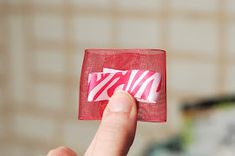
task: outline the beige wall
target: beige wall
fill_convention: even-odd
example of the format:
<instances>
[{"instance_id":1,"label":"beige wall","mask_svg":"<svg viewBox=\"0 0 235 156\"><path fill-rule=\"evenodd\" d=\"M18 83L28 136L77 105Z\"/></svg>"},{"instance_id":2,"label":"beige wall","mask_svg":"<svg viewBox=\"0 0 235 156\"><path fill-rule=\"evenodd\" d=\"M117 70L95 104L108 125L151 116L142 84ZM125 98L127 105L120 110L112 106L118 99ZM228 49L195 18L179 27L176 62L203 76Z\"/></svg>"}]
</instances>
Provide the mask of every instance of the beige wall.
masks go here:
<instances>
[{"instance_id":1,"label":"beige wall","mask_svg":"<svg viewBox=\"0 0 235 156\"><path fill-rule=\"evenodd\" d=\"M48 150L57 146L64 145L71 147L80 152L84 152L92 138L98 126L98 122L92 121L77 121L77 98L80 71L84 48L108 48L112 47L121 48L161 48L167 50L168 80L168 124L148 123L139 122L136 140L129 156L140 156L149 143L160 141L178 132L180 125L179 110L180 102L185 99L192 98L212 96L235 92L235 0L229 0L105 0L4 0L0 0L0 155L17 156L45 155Z\"/></svg>"}]
</instances>

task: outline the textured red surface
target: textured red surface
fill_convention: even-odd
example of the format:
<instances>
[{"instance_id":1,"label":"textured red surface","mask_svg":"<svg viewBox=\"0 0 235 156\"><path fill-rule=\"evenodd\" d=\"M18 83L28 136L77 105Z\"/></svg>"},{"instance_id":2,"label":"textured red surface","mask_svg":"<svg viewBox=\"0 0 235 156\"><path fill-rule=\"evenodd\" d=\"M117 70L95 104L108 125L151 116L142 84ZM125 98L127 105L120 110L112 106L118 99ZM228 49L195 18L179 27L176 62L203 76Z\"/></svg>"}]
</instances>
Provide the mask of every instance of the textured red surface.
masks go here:
<instances>
[{"instance_id":1,"label":"textured red surface","mask_svg":"<svg viewBox=\"0 0 235 156\"><path fill-rule=\"evenodd\" d=\"M102 116L103 111L107 105L108 101L93 102L88 102L87 98L88 96L88 77L89 73L96 72L101 72L105 68L110 68L122 70L134 69L147 70L161 73L162 78L160 92L160 96L157 103L151 103L137 102L138 106L138 120L143 121L161 122L165 122L167 117L166 85L166 54L164 50L156 49L86 49L81 73L80 84L79 107L79 113L78 118L81 120L100 120Z\"/></svg>"}]
</instances>

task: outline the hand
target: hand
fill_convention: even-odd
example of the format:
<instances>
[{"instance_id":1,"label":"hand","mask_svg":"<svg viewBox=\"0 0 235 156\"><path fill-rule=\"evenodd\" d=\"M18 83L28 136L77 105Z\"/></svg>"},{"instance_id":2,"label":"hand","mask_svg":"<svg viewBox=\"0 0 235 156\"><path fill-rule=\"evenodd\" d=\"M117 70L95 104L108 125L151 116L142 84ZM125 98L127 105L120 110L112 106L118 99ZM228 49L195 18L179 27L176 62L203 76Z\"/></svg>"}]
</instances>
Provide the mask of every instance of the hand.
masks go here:
<instances>
[{"instance_id":1,"label":"hand","mask_svg":"<svg viewBox=\"0 0 235 156\"><path fill-rule=\"evenodd\" d=\"M135 134L137 122L137 110L135 101L132 96L125 92L117 92L111 97L109 102L104 112L101 123L97 132L94 138L86 152L84 156L124 156L128 154L129 149L133 142ZM50 151L47 156L76 156L76 153L70 149L65 147L60 147Z\"/></svg>"}]
</instances>

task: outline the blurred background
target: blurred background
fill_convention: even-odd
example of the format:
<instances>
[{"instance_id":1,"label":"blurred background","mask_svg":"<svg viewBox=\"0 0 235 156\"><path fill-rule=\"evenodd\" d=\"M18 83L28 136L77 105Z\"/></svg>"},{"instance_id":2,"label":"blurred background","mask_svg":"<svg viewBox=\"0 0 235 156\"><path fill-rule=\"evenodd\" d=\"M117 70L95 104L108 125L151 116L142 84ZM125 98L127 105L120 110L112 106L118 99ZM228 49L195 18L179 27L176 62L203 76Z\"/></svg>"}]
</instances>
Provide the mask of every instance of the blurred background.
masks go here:
<instances>
[{"instance_id":1,"label":"blurred background","mask_svg":"<svg viewBox=\"0 0 235 156\"><path fill-rule=\"evenodd\" d=\"M49 149L63 145L68 146L80 153L84 153L94 135L99 124L97 121L77 121L77 115L78 91L80 72L83 56L84 48L159 48L167 50L167 69L168 119L167 123L149 123L139 122L134 144L129 153L130 156L142 156L201 155L205 156L216 155L230 156L235 154L235 113L234 108L235 82L235 0L229 0L84 0L0 0L0 156L44 156Z\"/></svg>"}]
</instances>

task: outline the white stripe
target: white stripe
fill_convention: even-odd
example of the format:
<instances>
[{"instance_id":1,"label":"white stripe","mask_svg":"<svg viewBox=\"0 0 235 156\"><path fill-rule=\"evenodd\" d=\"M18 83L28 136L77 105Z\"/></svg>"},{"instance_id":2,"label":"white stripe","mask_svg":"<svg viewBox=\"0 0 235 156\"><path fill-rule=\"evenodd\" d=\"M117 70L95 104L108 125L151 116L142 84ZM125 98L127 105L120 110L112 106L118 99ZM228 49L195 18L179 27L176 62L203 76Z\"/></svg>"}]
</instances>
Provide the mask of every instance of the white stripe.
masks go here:
<instances>
[{"instance_id":1,"label":"white stripe","mask_svg":"<svg viewBox=\"0 0 235 156\"><path fill-rule=\"evenodd\" d=\"M119 70L108 68L103 68L103 73L112 73L123 72L125 70Z\"/></svg>"},{"instance_id":2,"label":"white stripe","mask_svg":"<svg viewBox=\"0 0 235 156\"><path fill-rule=\"evenodd\" d=\"M99 90L111 79L112 79L113 75L109 74L111 75L108 76L101 82L89 92L88 97L88 101L93 101L94 99L94 97Z\"/></svg>"},{"instance_id":3,"label":"white stripe","mask_svg":"<svg viewBox=\"0 0 235 156\"><path fill-rule=\"evenodd\" d=\"M147 86L150 82L151 81L155 79L156 81L157 77L156 76L158 75L154 74L146 80L145 81L141 86L138 91L135 95L135 97L141 98L141 97ZM150 92L149 94L151 94L151 89ZM153 85L152 83L152 85L151 88Z\"/></svg>"},{"instance_id":4,"label":"white stripe","mask_svg":"<svg viewBox=\"0 0 235 156\"><path fill-rule=\"evenodd\" d=\"M142 79L147 75L149 71L144 71L144 72L137 80L134 84L132 88L131 87L131 92L132 92Z\"/></svg>"},{"instance_id":5,"label":"white stripe","mask_svg":"<svg viewBox=\"0 0 235 156\"><path fill-rule=\"evenodd\" d=\"M92 74L89 74L88 77L88 84L89 84L91 80Z\"/></svg>"},{"instance_id":6,"label":"white stripe","mask_svg":"<svg viewBox=\"0 0 235 156\"><path fill-rule=\"evenodd\" d=\"M159 97L159 92L156 92L156 91L160 84L161 77L159 73L156 73L156 79L155 79L151 88L150 93L147 98L147 100L152 101L157 101L158 95Z\"/></svg>"},{"instance_id":7,"label":"white stripe","mask_svg":"<svg viewBox=\"0 0 235 156\"><path fill-rule=\"evenodd\" d=\"M127 86L125 90L126 91L128 91L132 82L134 78L134 77L138 71L139 70L133 70L132 69L131 74L129 78Z\"/></svg>"},{"instance_id":8,"label":"white stripe","mask_svg":"<svg viewBox=\"0 0 235 156\"><path fill-rule=\"evenodd\" d=\"M99 81L101 79L102 75L103 74L97 74L97 81Z\"/></svg>"},{"instance_id":9,"label":"white stripe","mask_svg":"<svg viewBox=\"0 0 235 156\"><path fill-rule=\"evenodd\" d=\"M101 78L101 74L103 74L103 72L92 72L94 73L90 73L88 77L88 83L90 83L92 76L93 75L97 74L97 80L95 81L97 81ZM99 78L99 79L98 80L98 78Z\"/></svg>"},{"instance_id":10,"label":"white stripe","mask_svg":"<svg viewBox=\"0 0 235 156\"><path fill-rule=\"evenodd\" d=\"M121 78L119 77L118 77L114 79L105 89L97 98L96 100L92 99L95 101L97 101L106 100L110 98L107 93L108 90L110 88ZM116 89L119 90L117 89L122 90L123 87L123 85L118 86ZM120 88L121 86L122 88Z\"/></svg>"}]
</instances>

